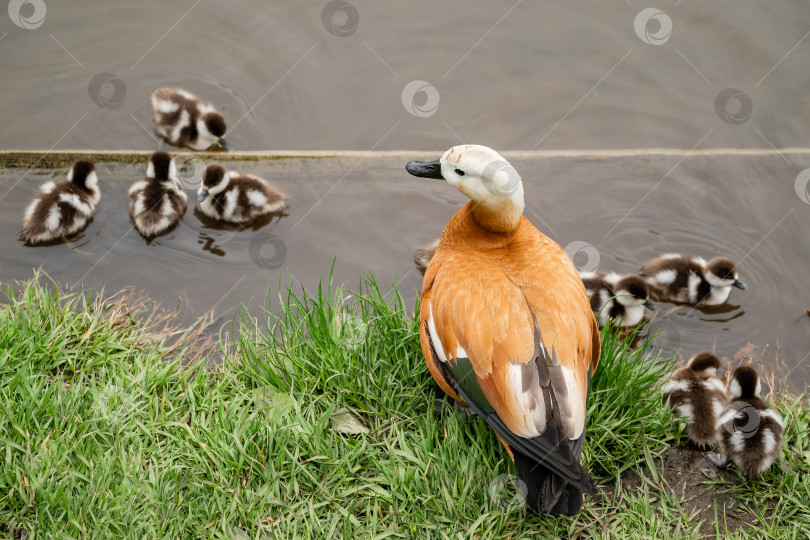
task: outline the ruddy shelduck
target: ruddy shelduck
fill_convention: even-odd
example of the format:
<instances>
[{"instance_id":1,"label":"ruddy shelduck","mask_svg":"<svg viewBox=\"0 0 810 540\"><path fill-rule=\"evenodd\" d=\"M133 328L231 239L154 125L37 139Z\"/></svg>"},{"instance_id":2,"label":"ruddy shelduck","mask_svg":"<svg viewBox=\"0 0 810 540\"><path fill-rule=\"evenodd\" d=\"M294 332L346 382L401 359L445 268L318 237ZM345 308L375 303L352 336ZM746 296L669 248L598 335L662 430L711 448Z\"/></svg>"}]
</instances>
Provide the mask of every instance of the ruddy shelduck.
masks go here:
<instances>
[{"instance_id":1,"label":"ruddy shelduck","mask_svg":"<svg viewBox=\"0 0 810 540\"><path fill-rule=\"evenodd\" d=\"M594 493L596 484L578 461L585 436L586 406L590 381L600 357L600 341L597 325L583 284L565 250L537 230L523 214L524 196L522 180L514 168L492 149L474 144L452 147L438 161L407 163L407 171L416 176L445 180L471 199L447 224L434 255L426 269L421 296L420 334L423 352L431 375L445 392L477 413L494 429L514 461L518 478L525 484L528 508L540 513L573 515L581 508L583 492Z\"/></svg>"}]
</instances>

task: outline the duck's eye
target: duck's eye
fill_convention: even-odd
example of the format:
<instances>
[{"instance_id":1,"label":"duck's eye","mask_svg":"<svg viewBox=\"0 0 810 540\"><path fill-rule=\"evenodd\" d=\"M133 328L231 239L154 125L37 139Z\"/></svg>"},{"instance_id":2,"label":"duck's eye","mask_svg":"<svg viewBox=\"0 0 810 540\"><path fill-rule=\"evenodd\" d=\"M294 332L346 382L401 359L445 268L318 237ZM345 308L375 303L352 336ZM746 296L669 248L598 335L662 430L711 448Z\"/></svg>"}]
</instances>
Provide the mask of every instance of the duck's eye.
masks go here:
<instances>
[{"instance_id":1,"label":"duck's eye","mask_svg":"<svg viewBox=\"0 0 810 540\"><path fill-rule=\"evenodd\" d=\"M454 173L455 172L458 176L464 176L465 174L465 172L463 170L459 169L455 169Z\"/></svg>"}]
</instances>

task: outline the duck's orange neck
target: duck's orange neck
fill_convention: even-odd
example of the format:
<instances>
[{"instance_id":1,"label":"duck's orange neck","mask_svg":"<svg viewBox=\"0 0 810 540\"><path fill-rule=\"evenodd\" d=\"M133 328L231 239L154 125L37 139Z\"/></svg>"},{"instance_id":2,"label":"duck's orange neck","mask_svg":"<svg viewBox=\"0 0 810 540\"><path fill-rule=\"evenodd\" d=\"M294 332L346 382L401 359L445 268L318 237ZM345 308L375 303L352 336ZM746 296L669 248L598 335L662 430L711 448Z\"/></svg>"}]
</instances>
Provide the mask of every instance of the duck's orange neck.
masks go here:
<instances>
[{"instance_id":1,"label":"duck's orange neck","mask_svg":"<svg viewBox=\"0 0 810 540\"><path fill-rule=\"evenodd\" d=\"M483 228L490 231L498 233L512 233L518 226L522 216L522 209L516 209L513 202L509 198L492 203L469 203L473 219Z\"/></svg>"},{"instance_id":2,"label":"duck's orange neck","mask_svg":"<svg viewBox=\"0 0 810 540\"><path fill-rule=\"evenodd\" d=\"M518 216L517 223L503 219L497 214L484 211L475 203L470 201L455 214L447 224L441 242L447 242L457 249L473 246L480 248L496 248L510 242L526 220L522 215Z\"/></svg>"}]
</instances>

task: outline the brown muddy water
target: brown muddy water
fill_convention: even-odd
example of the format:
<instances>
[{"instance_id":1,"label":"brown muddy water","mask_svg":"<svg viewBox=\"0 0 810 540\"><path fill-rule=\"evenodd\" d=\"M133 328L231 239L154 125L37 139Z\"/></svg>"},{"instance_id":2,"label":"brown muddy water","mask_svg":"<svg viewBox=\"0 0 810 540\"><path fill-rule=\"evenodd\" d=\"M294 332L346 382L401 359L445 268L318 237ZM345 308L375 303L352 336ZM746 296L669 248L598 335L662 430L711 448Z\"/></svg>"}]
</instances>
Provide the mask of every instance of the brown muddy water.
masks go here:
<instances>
[{"instance_id":1,"label":"brown muddy water","mask_svg":"<svg viewBox=\"0 0 810 540\"><path fill-rule=\"evenodd\" d=\"M214 309L221 322L231 318L237 306L253 299L253 310L286 271L310 290L336 259L335 280L353 285L369 270L385 285L396 276L410 303L421 281L411 262L413 251L434 239L464 199L448 186L408 177L403 168L409 158L437 158L442 150L462 142L488 145L506 153L526 181L528 217L559 244L588 243L574 260L606 270L634 271L649 257L670 251L731 256L750 289L733 292L728 306L705 312L659 304L655 326L666 323L664 348L680 343L684 356L708 347L729 358L751 342L750 354L774 369L779 362L796 389L810 381L810 298L807 275L810 221L808 153L772 150L809 145L810 12L804 2L664 2L653 9L632 1L486 3L470 8L468 2L280 1L215 2L204 0L119 2L14 0L0 17L0 149L156 150L160 144L154 137L148 95L156 86L180 86L201 95L223 111L230 127L227 136L233 150L355 150L352 156L237 163L230 166L267 177L290 196L288 212L254 230L221 229L199 220L190 208L177 230L149 244L132 231L126 209L126 188L146 167L100 162L103 199L92 225L71 243L29 249L17 241L22 211L40 183L63 170L8 168L0 172L0 282L28 278L39 265L60 282L93 288L135 286L170 307L184 297L190 317ZM679 148L675 153L619 151L629 149ZM418 154L379 154L383 150L424 150ZM705 149L736 148L740 151L709 153ZM617 148L613 154L580 151ZM528 150L564 153L525 154Z\"/></svg>"}]
</instances>

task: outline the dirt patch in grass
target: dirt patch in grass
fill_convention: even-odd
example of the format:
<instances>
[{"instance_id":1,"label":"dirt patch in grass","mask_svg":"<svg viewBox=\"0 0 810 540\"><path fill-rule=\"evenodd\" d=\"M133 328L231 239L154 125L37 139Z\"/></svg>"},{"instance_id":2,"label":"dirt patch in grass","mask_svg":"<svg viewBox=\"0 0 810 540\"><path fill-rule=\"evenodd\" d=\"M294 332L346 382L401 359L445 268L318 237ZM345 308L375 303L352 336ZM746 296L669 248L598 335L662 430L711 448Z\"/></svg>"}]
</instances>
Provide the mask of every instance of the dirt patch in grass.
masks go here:
<instances>
[{"instance_id":1,"label":"dirt patch in grass","mask_svg":"<svg viewBox=\"0 0 810 540\"><path fill-rule=\"evenodd\" d=\"M757 528L755 524L758 518L740 507L738 498L733 492L733 487L738 481L732 465L728 468L721 469L712 464L707 458L708 452L700 451L684 446L673 446L656 462L657 470L654 478L641 478L635 473L629 473L624 480L624 489L639 489L645 481L658 489L668 489L681 503L681 507L690 513L697 513L696 519L701 522L699 532L701 537L714 537L716 522L720 531L732 533L748 531Z\"/></svg>"}]
</instances>

